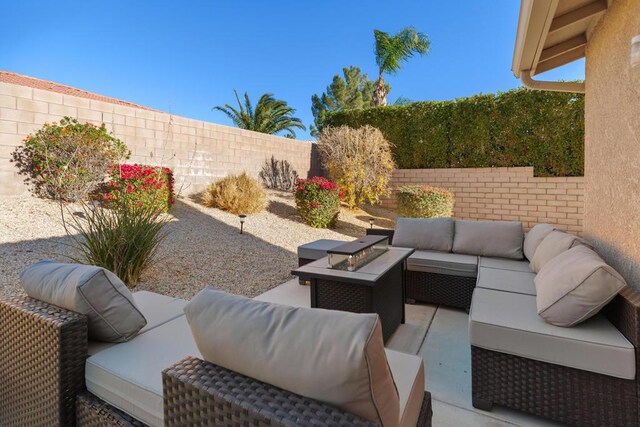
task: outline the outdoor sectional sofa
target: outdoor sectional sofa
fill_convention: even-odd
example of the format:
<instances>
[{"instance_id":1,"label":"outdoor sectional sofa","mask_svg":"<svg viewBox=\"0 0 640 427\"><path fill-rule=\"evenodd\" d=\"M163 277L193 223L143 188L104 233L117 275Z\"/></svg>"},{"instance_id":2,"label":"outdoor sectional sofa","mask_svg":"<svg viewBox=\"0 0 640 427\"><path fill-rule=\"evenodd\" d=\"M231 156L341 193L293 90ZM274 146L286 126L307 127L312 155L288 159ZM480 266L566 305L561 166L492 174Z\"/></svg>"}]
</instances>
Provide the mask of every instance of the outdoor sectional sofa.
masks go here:
<instances>
[{"instance_id":1,"label":"outdoor sectional sofa","mask_svg":"<svg viewBox=\"0 0 640 427\"><path fill-rule=\"evenodd\" d=\"M296 308L229 295L207 287L190 302L145 291L128 294L124 285L110 286L118 279L107 271L74 273L83 266L44 263L27 268L44 272L21 276L26 292L66 303L79 304L78 311L84 311L86 301L92 307L86 315L24 295L0 298L0 425L95 426L181 426L200 425L223 426L372 426L380 424L354 412L363 413L365 405L360 399L352 412L254 378L274 378L274 383L286 376L294 390L327 390L328 400L340 398L358 379L361 395L369 396L368 388L362 389L362 378L374 391L370 394L393 410L374 413L395 427L431 426L431 397L424 389L424 369L421 357L383 349L381 326L376 315ZM302 339L304 330L328 337L339 337L350 345L322 344L320 335ZM56 275L79 283L53 291ZM97 289L92 281L100 279L107 277L107 288ZM310 368L319 366L323 376L314 380ZM99 342L88 337L107 337L123 342ZM250 376L233 371L229 366L242 366L242 371L256 373ZM375 369L362 367L365 359L377 362ZM362 341L365 345L366 358L356 350ZM311 363L305 370L296 365L302 359ZM68 296L72 290L81 296L70 303ZM283 343L274 338L283 336L290 340ZM96 318L96 311L102 303L103 309ZM338 355L334 361L326 355Z\"/></svg>"},{"instance_id":2,"label":"outdoor sectional sofa","mask_svg":"<svg viewBox=\"0 0 640 427\"><path fill-rule=\"evenodd\" d=\"M373 229L367 233L388 235L393 245L417 248L406 264L407 299L470 310L469 326L472 366L472 402L477 409L491 410L494 403L568 424L584 426L621 426L640 425L640 292L625 285L623 279L594 254L587 241L541 224L525 237L521 224L516 222L444 220L420 220L399 218L395 230ZM588 316L601 311L586 321L557 326L546 321L538 312L559 324L574 308L585 310L581 297L588 300L588 292L575 296L570 293L545 309L545 298L537 293L537 288L553 293L575 279L580 262L563 263L560 258L575 259L586 256L599 265L584 276L594 287L590 292L611 292L602 305L589 308ZM555 274L566 278L548 283L550 276L541 262L557 264Z\"/></svg>"}]
</instances>

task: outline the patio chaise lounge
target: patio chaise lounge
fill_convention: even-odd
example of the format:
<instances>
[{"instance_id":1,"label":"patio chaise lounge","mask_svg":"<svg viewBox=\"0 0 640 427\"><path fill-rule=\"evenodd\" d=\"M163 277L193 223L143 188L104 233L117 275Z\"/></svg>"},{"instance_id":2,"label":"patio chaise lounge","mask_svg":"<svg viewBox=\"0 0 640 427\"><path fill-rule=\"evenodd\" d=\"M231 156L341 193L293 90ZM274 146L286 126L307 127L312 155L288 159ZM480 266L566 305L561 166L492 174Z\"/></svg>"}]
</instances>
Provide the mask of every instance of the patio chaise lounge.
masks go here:
<instances>
[{"instance_id":1,"label":"patio chaise lounge","mask_svg":"<svg viewBox=\"0 0 640 427\"><path fill-rule=\"evenodd\" d=\"M525 238L521 223L496 221L422 220L399 218L395 230L372 229L369 233L389 235L394 246L412 247L418 250L406 261L407 298L470 310L469 327L472 361L472 397L475 408L490 410L494 404L509 407L565 423L584 426L617 426L640 425L640 292L626 285L621 277L601 260L584 240L544 224L537 225Z\"/></svg>"},{"instance_id":2,"label":"patio chaise lounge","mask_svg":"<svg viewBox=\"0 0 640 427\"><path fill-rule=\"evenodd\" d=\"M117 426L151 425L182 426L186 425L367 426L382 425L389 426L429 426L431 422L431 396L424 391L424 370L421 357L383 349L381 329L375 315L295 308L244 299L206 289L190 302L143 291L133 294L136 310L109 320L109 310L119 310L112 306L103 312L106 327L98 332L93 311L87 316L26 296L3 298L0 304L0 425ZM247 359L256 363L245 363L241 370L279 381L279 377L287 377L292 389L319 393L323 387L332 391L325 401L302 395L207 361L222 359L226 353L227 366ZM147 324L120 343L89 341L87 335L124 333L124 317L130 323L139 314L144 315ZM372 388L372 393L360 388L358 393L381 400L358 400L346 410L333 403L333 399L349 399L355 383L362 387L362 380ZM325 345L315 333L343 340L351 345ZM342 327L328 331L321 325L332 323L325 313L338 318ZM358 350L358 336L365 338L366 359ZM345 320L358 325L374 325L370 331L344 325ZM297 353L302 353L309 366L296 366ZM330 382L339 374L349 378L351 382ZM316 367L326 378L311 380ZM226 314L215 321L201 315L205 311L208 316ZM278 343L273 336L288 337L288 342ZM221 345L221 334L232 340ZM38 280L48 280L49 273L38 276ZM362 416L375 409L373 418ZM338 358L327 357L326 349ZM256 323L264 324L264 328L255 328Z\"/></svg>"}]
</instances>

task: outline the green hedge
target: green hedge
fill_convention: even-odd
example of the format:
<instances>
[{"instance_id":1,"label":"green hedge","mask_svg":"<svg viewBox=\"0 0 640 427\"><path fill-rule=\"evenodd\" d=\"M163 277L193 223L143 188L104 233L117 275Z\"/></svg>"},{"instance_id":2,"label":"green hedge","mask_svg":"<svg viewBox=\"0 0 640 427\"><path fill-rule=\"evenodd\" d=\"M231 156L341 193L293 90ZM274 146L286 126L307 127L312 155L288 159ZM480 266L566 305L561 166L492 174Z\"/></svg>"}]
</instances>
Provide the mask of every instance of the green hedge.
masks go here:
<instances>
[{"instance_id":1,"label":"green hedge","mask_svg":"<svg viewBox=\"0 0 640 427\"><path fill-rule=\"evenodd\" d=\"M327 117L326 126L348 125L352 127L359 127L367 124L379 128L387 139L394 144L393 153L398 168L449 168L534 166L535 176L582 176L584 169L584 96L579 94L539 91L521 88L502 93L473 96L452 101L432 102L417 102L402 106L392 106L334 112Z\"/></svg>"}]
</instances>

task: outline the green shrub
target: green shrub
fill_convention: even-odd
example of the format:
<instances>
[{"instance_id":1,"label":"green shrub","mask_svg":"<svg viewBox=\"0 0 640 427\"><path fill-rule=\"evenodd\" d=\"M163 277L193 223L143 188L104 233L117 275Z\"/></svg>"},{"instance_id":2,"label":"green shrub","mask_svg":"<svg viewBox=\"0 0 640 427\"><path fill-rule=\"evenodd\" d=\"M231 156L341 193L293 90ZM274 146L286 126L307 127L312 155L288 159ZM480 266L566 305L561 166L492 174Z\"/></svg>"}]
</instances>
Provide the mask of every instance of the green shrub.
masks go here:
<instances>
[{"instance_id":1,"label":"green shrub","mask_svg":"<svg viewBox=\"0 0 640 427\"><path fill-rule=\"evenodd\" d=\"M230 175L209 185L203 195L203 202L205 206L216 208L236 214L252 214L260 212L265 209L267 202L267 196L265 191L261 184L255 179L251 177L245 172L239 175Z\"/></svg>"},{"instance_id":2,"label":"green shrub","mask_svg":"<svg viewBox=\"0 0 640 427\"><path fill-rule=\"evenodd\" d=\"M453 212L454 202L454 196L453 192L445 189L426 185L410 185L401 187L396 194L398 216L402 217L421 218L444 217L451 217Z\"/></svg>"},{"instance_id":3,"label":"green shrub","mask_svg":"<svg viewBox=\"0 0 640 427\"><path fill-rule=\"evenodd\" d=\"M107 186L108 192L103 195L104 200L111 204L124 204L128 206L147 206L159 212L167 212L174 203L173 182L173 174L170 168L149 166L134 164L124 164L120 165L112 165L109 169L110 181Z\"/></svg>"},{"instance_id":4,"label":"green shrub","mask_svg":"<svg viewBox=\"0 0 640 427\"><path fill-rule=\"evenodd\" d=\"M37 196L66 201L82 200L104 180L110 164L117 163L129 157L130 153L125 144L107 131L104 124L98 127L88 123L81 124L75 119L66 116L59 122L45 125L33 135L29 134L23 141L24 145L17 148L12 154L13 161L19 169L19 173L27 176L26 181Z\"/></svg>"},{"instance_id":5,"label":"green shrub","mask_svg":"<svg viewBox=\"0 0 640 427\"><path fill-rule=\"evenodd\" d=\"M268 188L276 189L284 191L289 191L293 190L298 175L287 160L276 160L273 155L270 160L266 160L259 175L262 180L264 185Z\"/></svg>"},{"instance_id":6,"label":"green shrub","mask_svg":"<svg viewBox=\"0 0 640 427\"><path fill-rule=\"evenodd\" d=\"M347 110L330 113L325 121L326 126L343 126L360 127L368 125L378 128L392 145L393 158L400 169L423 168L511 167L522 166L533 166L536 176L582 176L584 172L584 96L580 94L540 91L521 88L503 93L480 95L443 102L416 102L402 106L391 106L357 110Z\"/></svg>"},{"instance_id":7,"label":"green shrub","mask_svg":"<svg viewBox=\"0 0 640 427\"><path fill-rule=\"evenodd\" d=\"M113 272L130 287L135 287L144 269L154 260L159 246L166 236L164 229L167 219L156 210L149 206L131 207L124 205L116 205L111 209L98 206L91 206L83 205L83 216L71 215L71 223L64 222L67 233L71 239L71 245L80 253L80 258L72 260L82 263L100 266Z\"/></svg>"},{"instance_id":8,"label":"green shrub","mask_svg":"<svg viewBox=\"0 0 640 427\"><path fill-rule=\"evenodd\" d=\"M296 179L295 199L297 210L304 221L309 225L316 228L324 228L333 227L337 220L340 209L340 201L343 196L337 184L322 177L315 177L308 179Z\"/></svg>"},{"instance_id":9,"label":"green shrub","mask_svg":"<svg viewBox=\"0 0 640 427\"><path fill-rule=\"evenodd\" d=\"M392 172L395 166L391 152L391 146L379 130L371 126L365 126L355 129L345 126L339 127L325 127L318 139L318 151L324 167L327 171L330 178L335 181L343 192L347 206L352 209L365 202L372 204L378 203L382 195L388 194L388 183Z\"/></svg>"}]
</instances>

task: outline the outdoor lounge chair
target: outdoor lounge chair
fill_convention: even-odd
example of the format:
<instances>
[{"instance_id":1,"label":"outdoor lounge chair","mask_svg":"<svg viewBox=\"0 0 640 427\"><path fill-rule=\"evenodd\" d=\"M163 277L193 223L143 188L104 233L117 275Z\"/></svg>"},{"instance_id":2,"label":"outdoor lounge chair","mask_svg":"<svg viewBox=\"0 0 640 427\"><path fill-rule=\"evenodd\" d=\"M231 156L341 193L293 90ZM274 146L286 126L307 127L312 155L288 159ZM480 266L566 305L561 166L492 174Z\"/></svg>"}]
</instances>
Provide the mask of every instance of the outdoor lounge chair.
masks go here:
<instances>
[{"instance_id":1,"label":"outdoor lounge chair","mask_svg":"<svg viewBox=\"0 0 640 427\"><path fill-rule=\"evenodd\" d=\"M151 424L171 426L200 425L268 425L280 426L317 425L371 426L375 423L321 402L301 396L265 383L186 354L199 355L183 314L186 301L147 292L134 293L134 300L147 319L147 326L131 341L119 344L89 342L88 337L88 324L86 316L25 296L4 297L0 301L0 425L95 426L99 425L136 426ZM431 398L425 392L417 418L417 426L431 426ZM109 397L121 410L88 392L88 388ZM407 366L407 359L400 355L398 366ZM399 376L417 375L401 368ZM164 366L161 377L157 366ZM412 361L419 357L406 355ZM422 379L423 370L417 371Z\"/></svg>"}]
</instances>

